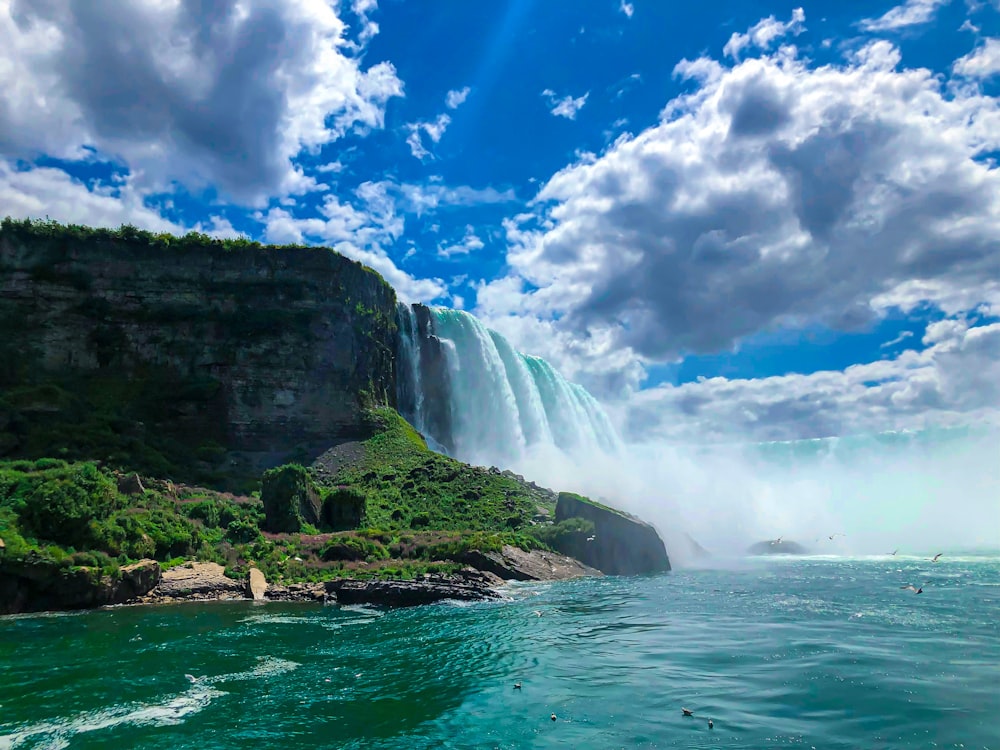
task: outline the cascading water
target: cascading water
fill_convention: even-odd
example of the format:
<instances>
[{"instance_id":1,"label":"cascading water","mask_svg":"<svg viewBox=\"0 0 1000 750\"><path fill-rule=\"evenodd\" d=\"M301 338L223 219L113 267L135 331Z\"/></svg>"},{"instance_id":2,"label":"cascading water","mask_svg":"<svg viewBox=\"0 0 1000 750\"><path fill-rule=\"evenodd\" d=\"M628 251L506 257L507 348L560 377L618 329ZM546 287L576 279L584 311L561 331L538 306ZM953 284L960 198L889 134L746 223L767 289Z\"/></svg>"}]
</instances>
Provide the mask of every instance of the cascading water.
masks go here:
<instances>
[{"instance_id":1,"label":"cascading water","mask_svg":"<svg viewBox=\"0 0 1000 750\"><path fill-rule=\"evenodd\" d=\"M400 306L400 410L419 430L459 458L474 463L510 466L532 448L555 448L571 456L596 449L612 453L620 443L614 429L596 400L584 388L568 382L544 360L518 352L501 334L488 329L471 314L455 310ZM446 389L441 387L440 380L448 380Z\"/></svg>"}]
</instances>

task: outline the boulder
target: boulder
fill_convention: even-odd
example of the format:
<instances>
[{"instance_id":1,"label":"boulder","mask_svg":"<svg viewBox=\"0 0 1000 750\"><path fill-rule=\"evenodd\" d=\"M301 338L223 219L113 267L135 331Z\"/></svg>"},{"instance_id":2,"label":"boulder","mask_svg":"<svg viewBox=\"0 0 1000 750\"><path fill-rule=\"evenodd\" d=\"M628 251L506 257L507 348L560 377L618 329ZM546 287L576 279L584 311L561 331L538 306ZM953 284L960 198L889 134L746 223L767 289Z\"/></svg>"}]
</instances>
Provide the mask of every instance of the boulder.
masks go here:
<instances>
[{"instance_id":1,"label":"boulder","mask_svg":"<svg viewBox=\"0 0 1000 750\"><path fill-rule=\"evenodd\" d=\"M136 563L122 567L119 572L119 578L112 584L111 595L111 603L123 603L146 595L160 582L162 571L158 562L150 559L145 559Z\"/></svg>"},{"instance_id":2,"label":"boulder","mask_svg":"<svg viewBox=\"0 0 1000 750\"><path fill-rule=\"evenodd\" d=\"M164 571L158 584L151 593L151 600L198 599L229 599L242 598L244 594L245 584L226 577L222 566L212 562L190 562Z\"/></svg>"},{"instance_id":3,"label":"boulder","mask_svg":"<svg viewBox=\"0 0 1000 750\"><path fill-rule=\"evenodd\" d=\"M268 587L267 582L262 572L256 567L250 568L246 583L246 597L256 600L263 600Z\"/></svg>"},{"instance_id":4,"label":"boulder","mask_svg":"<svg viewBox=\"0 0 1000 750\"><path fill-rule=\"evenodd\" d=\"M572 518L582 518L594 523L594 532L588 537L579 534L556 542L559 551L607 574L618 575L648 574L669 571L671 566L663 541L652 526L633 516L572 493L563 492L558 495L555 519L557 523Z\"/></svg>"},{"instance_id":5,"label":"boulder","mask_svg":"<svg viewBox=\"0 0 1000 750\"><path fill-rule=\"evenodd\" d=\"M462 562L480 571L488 572L504 580L562 580L580 577L602 575L601 571L587 566L575 559L561 554L539 550L528 551L509 545L504 545L500 552L485 552L474 550L467 553L462 557Z\"/></svg>"},{"instance_id":6,"label":"boulder","mask_svg":"<svg viewBox=\"0 0 1000 750\"><path fill-rule=\"evenodd\" d=\"M345 579L339 579L326 582L326 592L335 597L339 604L369 604L378 606L395 607L422 605L448 599L463 601L479 601L500 599L500 595L486 585L475 583L460 583L435 580L411 581L361 581Z\"/></svg>"},{"instance_id":7,"label":"boulder","mask_svg":"<svg viewBox=\"0 0 1000 750\"><path fill-rule=\"evenodd\" d=\"M145 489L141 480L138 474L132 473L133 474L124 475L118 478L117 487L120 493L131 496L144 493Z\"/></svg>"}]
</instances>

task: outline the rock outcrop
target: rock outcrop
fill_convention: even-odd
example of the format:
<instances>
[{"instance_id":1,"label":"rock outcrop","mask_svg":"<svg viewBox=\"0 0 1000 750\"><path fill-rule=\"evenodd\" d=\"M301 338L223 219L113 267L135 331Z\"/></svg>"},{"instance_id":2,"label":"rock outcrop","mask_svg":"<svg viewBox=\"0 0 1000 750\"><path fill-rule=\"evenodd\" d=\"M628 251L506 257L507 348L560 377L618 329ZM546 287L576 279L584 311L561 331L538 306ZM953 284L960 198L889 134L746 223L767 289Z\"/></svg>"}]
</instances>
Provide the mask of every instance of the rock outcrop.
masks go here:
<instances>
[{"instance_id":1,"label":"rock outcrop","mask_svg":"<svg viewBox=\"0 0 1000 750\"><path fill-rule=\"evenodd\" d=\"M257 567L251 567L248 574L245 593L247 597L258 601L264 599L268 588L267 582L262 572Z\"/></svg>"},{"instance_id":2,"label":"rock outcrop","mask_svg":"<svg viewBox=\"0 0 1000 750\"><path fill-rule=\"evenodd\" d=\"M484 583L439 581L428 580L420 581L363 581L339 579L326 582L326 591L341 604L366 604L391 607L411 606L428 604L443 600L480 601L501 599L500 595L489 586Z\"/></svg>"},{"instance_id":3,"label":"rock outcrop","mask_svg":"<svg viewBox=\"0 0 1000 750\"><path fill-rule=\"evenodd\" d=\"M410 402L399 404L403 414L414 414L419 407L420 413L415 421L426 426L428 433L449 452L454 450L450 391L451 387L449 370L444 345L435 333L430 308L421 304L413 304L411 308L412 314L405 325L415 327L415 331L401 331L400 346L409 345L412 349L407 356L416 358L419 365L423 395L418 406L414 394L408 394L406 387L402 389L401 398ZM406 378L401 378L402 383L406 386Z\"/></svg>"},{"instance_id":4,"label":"rock outcrop","mask_svg":"<svg viewBox=\"0 0 1000 750\"><path fill-rule=\"evenodd\" d=\"M526 551L510 545L504 545L500 552L485 552L474 550L464 554L463 562L477 570L491 573L503 580L538 581L559 580L602 575L601 571L583 564L577 560L564 555L540 550Z\"/></svg>"},{"instance_id":5,"label":"rock outcrop","mask_svg":"<svg viewBox=\"0 0 1000 750\"><path fill-rule=\"evenodd\" d=\"M155 560L144 560L122 568L116 576L102 576L98 569L87 567L65 568L44 560L29 557L19 561L5 561L0 576L0 615L39 611L84 609L133 601L147 594L159 582L160 566Z\"/></svg>"},{"instance_id":6,"label":"rock outcrop","mask_svg":"<svg viewBox=\"0 0 1000 750\"><path fill-rule=\"evenodd\" d=\"M244 598L245 585L224 575L224 569L221 565L211 562L190 562L165 570L158 585L145 597L145 601L150 602L182 600L201 600L240 599Z\"/></svg>"},{"instance_id":7,"label":"rock outcrop","mask_svg":"<svg viewBox=\"0 0 1000 750\"><path fill-rule=\"evenodd\" d=\"M809 554L809 550L802 545L796 542L788 540L766 540L754 544L747 549L747 554L752 555L800 555Z\"/></svg>"},{"instance_id":8,"label":"rock outcrop","mask_svg":"<svg viewBox=\"0 0 1000 750\"><path fill-rule=\"evenodd\" d=\"M142 449L130 463L160 472L192 461L225 480L238 474L256 478L261 470L295 457L303 460L342 440L363 437L362 402L395 404L396 299L393 289L375 272L326 248L274 248L249 243L233 248L205 237L159 237L139 232L120 232L4 222L0 229L0 444L3 455L36 458L51 450L54 441L70 457L104 458Z\"/></svg>"},{"instance_id":9,"label":"rock outcrop","mask_svg":"<svg viewBox=\"0 0 1000 750\"><path fill-rule=\"evenodd\" d=\"M575 494L563 492L559 494L556 509L556 523L572 518L582 518L594 524L594 531L590 536L576 535L559 542L559 551L607 574L618 575L646 574L669 571L671 566L663 541L652 526L628 514L594 502Z\"/></svg>"}]
</instances>

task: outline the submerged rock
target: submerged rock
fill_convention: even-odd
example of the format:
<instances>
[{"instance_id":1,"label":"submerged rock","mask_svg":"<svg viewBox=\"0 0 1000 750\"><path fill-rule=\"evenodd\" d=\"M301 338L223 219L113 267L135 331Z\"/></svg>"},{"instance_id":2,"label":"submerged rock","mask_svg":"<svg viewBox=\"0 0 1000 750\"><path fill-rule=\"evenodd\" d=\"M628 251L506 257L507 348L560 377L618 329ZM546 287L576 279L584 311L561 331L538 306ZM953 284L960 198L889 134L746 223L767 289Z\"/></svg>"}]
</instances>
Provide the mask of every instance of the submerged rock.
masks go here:
<instances>
[{"instance_id":1,"label":"submerged rock","mask_svg":"<svg viewBox=\"0 0 1000 750\"><path fill-rule=\"evenodd\" d=\"M560 542L559 551L607 574L618 575L646 574L669 571L671 566L663 541L652 526L631 515L597 503L578 495L562 492L558 498L556 509L556 523L572 518L582 518L594 523L594 533L588 537L576 535Z\"/></svg>"},{"instance_id":2,"label":"submerged rock","mask_svg":"<svg viewBox=\"0 0 1000 750\"><path fill-rule=\"evenodd\" d=\"M800 555L809 554L809 550L803 546L793 541L787 540L765 540L750 546L747 550L747 554L752 555Z\"/></svg>"},{"instance_id":3,"label":"submerged rock","mask_svg":"<svg viewBox=\"0 0 1000 750\"><path fill-rule=\"evenodd\" d=\"M495 600L502 597L487 585L480 583L462 583L431 580L415 581L361 581L345 579L338 579L326 583L327 594L333 595L339 604L367 604L391 607L422 605L444 600L475 601Z\"/></svg>"}]
</instances>

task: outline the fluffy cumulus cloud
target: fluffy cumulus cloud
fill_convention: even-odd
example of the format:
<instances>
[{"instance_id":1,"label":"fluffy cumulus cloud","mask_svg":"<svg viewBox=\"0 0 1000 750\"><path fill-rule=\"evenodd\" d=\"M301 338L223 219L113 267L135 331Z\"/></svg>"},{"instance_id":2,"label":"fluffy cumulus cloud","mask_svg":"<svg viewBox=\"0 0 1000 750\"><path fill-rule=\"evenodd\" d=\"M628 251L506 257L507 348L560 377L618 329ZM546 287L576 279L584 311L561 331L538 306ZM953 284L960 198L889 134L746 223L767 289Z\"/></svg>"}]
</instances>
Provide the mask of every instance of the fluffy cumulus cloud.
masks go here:
<instances>
[{"instance_id":1,"label":"fluffy cumulus cloud","mask_svg":"<svg viewBox=\"0 0 1000 750\"><path fill-rule=\"evenodd\" d=\"M347 27L327 0L235 0L155 2L136 0L0 0L0 81L5 89L0 105L0 151L9 157L31 159L42 154L68 159L81 158L87 146L130 167L138 180L163 187L176 180L196 189L211 185L238 202L261 202L268 196L308 190L314 185L293 163L302 151L314 151L354 130L382 127L386 102L404 91L392 65L383 61L365 68L360 57L361 43L346 38ZM359 41L369 39L377 30L366 18L376 5L370 0L356 0L353 7L361 22Z\"/></svg>"},{"instance_id":2,"label":"fluffy cumulus cloud","mask_svg":"<svg viewBox=\"0 0 1000 750\"><path fill-rule=\"evenodd\" d=\"M578 112L586 103L589 96L589 92L575 98L570 95L559 97L552 89L545 89L541 94L550 108L550 113L555 116L562 117L570 120L574 120Z\"/></svg>"},{"instance_id":3,"label":"fluffy cumulus cloud","mask_svg":"<svg viewBox=\"0 0 1000 750\"><path fill-rule=\"evenodd\" d=\"M986 79L1000 75L1000 38L985 38L984 43L968 54L955 61L953 65L953 71L957 75L969 78Z\"/></svg>"},{"instance_id":4,"label":"fluffy cumulus cloud","mask_svg":"<svg viewBox=\"0 0 1000 750\"><path fill-rule=\"evenodd\" d=\"M947 4L951 0L907 0L903 4L893 7L882 16L861 21L859 25L863 30L872 32L893 31L904 29L928 23L932 20L938 8Z\"/></svg>"},{"instance_id":5,"label":"fluffy cumulus cloud","mask_svg":"<svg viewBox=\"0 0 1000 750\"><path fill-rule=\"evenodd\" d=\"M737 347L746 336L777 328L817 323L848 331L865 325L890 308L931 304L952 315L1000 299L1000 174L989 157L1000 147L999 101L969 86L952 89L930 70L902 68L898 51L888 42L876 40L840 64L811 67L791 46L728 66L708 58L680 62L675 75L692 80L696 89L666 104L659 123L636 135L623 135L601 155L585 155L553 176L538 194L532 211L507 222L509 277L479 286L477 309L493 325L530 351L552 357L568 374L606 396L625 396L638 388L648 363L673 361L690 353L713 353ZM658 391L660 403L681 406L684 394L709 394L715 383ZM751 396L780 382L726 385ZM795 421L785 406L757 419ZM870 377L836 376L862 390ZM786 382L818 385L830 374Z\"/></svg>"},{"instance_id":6,"label":"fluffy cumulus cloud","mask_svg":"<svg viewBox=\"0 0 1000 750\"><path fill-rule=\"evenodd\" d=\"M705 379L678 386L663 386L640 392L621 410L626 433L636 440L730 440L734 439L785 440L985 422L997 423L997 406L1000 402L1000 323L972 326L960 317L931 324L923 337L923 351L907 350L894 359L852 366L843 371L826 371L749 380Z\"/></svg>"},{"instance_id":7,"label":"fluffy cumulus cloud","mask_svg":"<svg viewBox=\"0 0 1000 750\"><path fill-rule=\"evenodd\" d=\"M735 59L739 57L742 51L748 48L753 47L765 50L769 49L775 41L787 35L798 35L805 30L805 16L803 8L795 8L792 13L791 19L787 22L778 21L773 15L763 19L753 26L745 33L733 33L723 49L724 54Z\"/></svg>"},{"instance_id":8,"label":"fluffy cumulus cloud","mask_svg":"<svg viewBox=\"0 0 1000 750\"><path fill-rule=\"evenodd\" d=\"M849 327L871 319L873 300L880 295L901 295L915 280L934 284L923 291L940 298L961 290L978 290L1000 276L1000 176L981 156L1000 147L1000 110L995 99L975 93L944 97L940 82L927 70L900 70L898 52L885 41L866 46L848 64L810 69L789 50L727 67L706 59L678 64L677 75L698 77L699 89L669 103L659 124L634 137L622 136L602 157L587 157L557 173L538 194L539 226L516 234L508 259L522 278L541 290L532 295L562 310L561 325L585 333L613 322L617 342L651 359L666 359L685 352L713 352L733 346L743 337L775 325L814 319Z\"/></svg>"}]
</instances>

